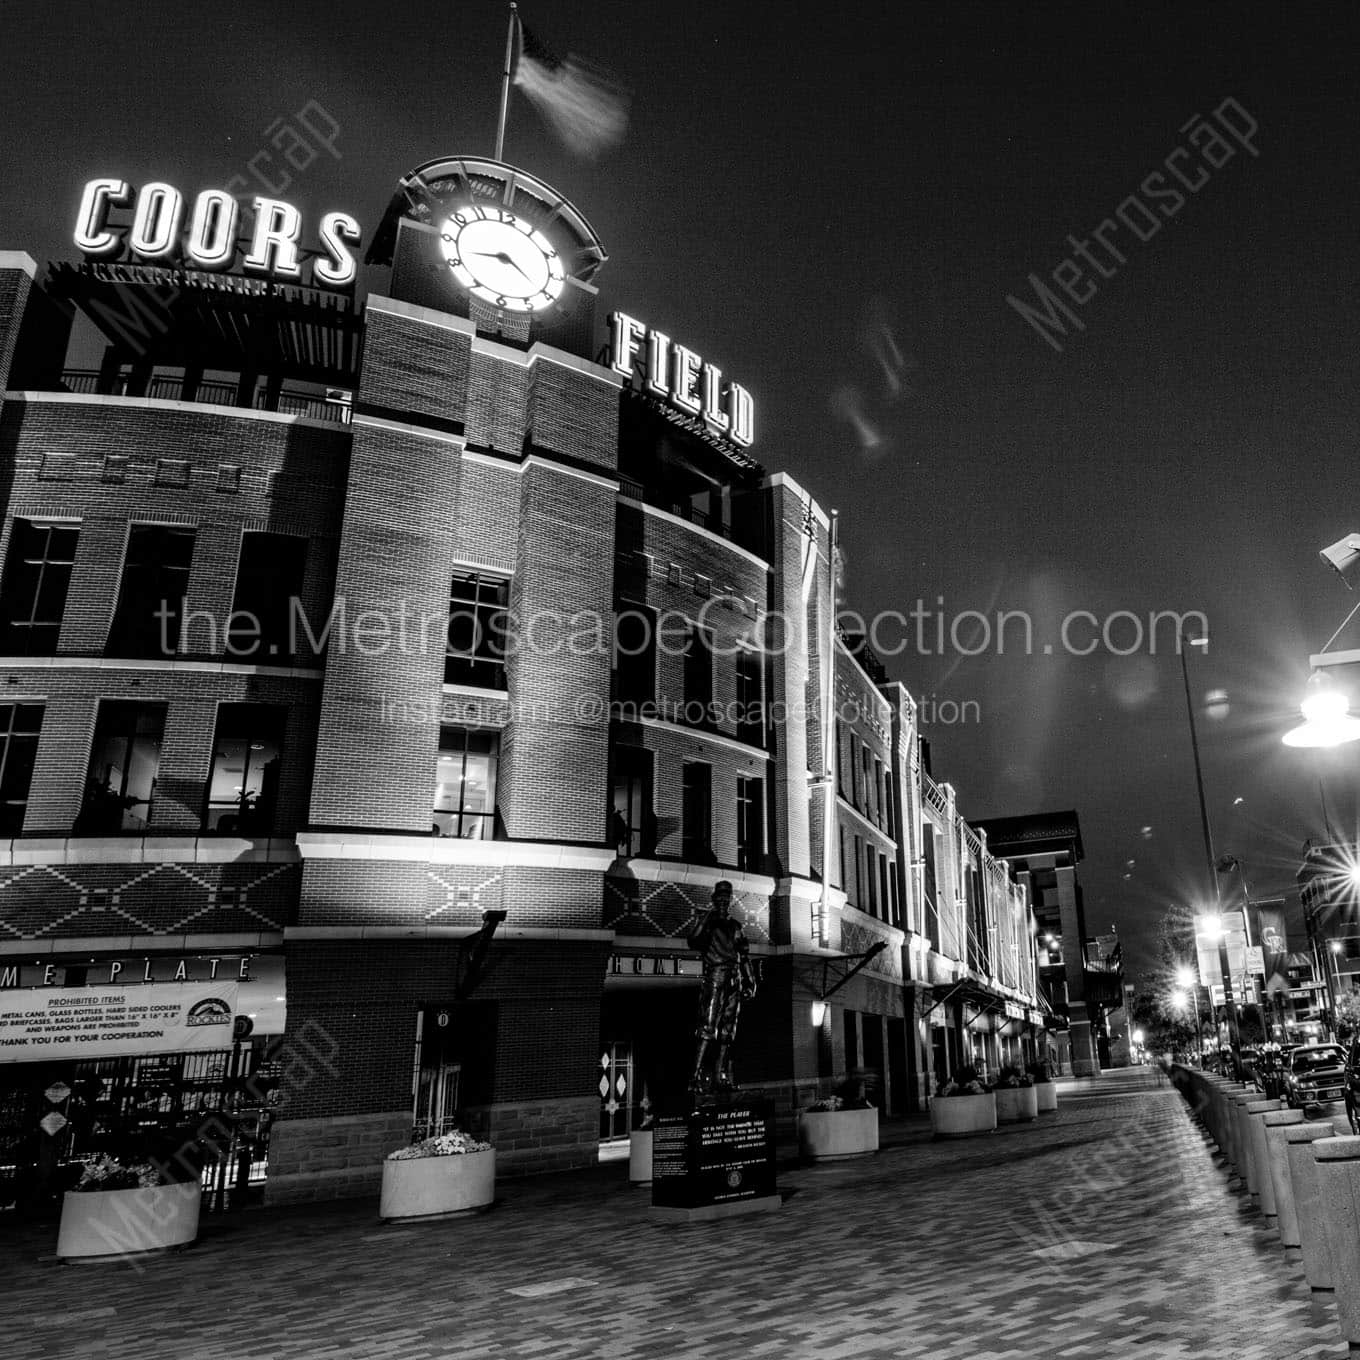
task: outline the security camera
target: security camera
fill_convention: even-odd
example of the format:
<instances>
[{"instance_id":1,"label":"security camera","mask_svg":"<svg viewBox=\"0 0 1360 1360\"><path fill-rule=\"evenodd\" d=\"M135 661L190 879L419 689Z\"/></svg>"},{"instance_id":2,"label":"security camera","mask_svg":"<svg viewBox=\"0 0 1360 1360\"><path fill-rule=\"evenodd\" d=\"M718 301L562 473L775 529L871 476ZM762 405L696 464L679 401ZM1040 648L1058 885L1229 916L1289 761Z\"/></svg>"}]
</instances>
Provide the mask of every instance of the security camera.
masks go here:
<instances>
[{"instance_id":1,"label":"security camera","mask_svg":"<svg viewBox=\"0 0 1360 1360\"><path fill-rule=\"evenodd\" d=\"M1323 550L1319 554L1322 560L1337 570L1348 588L1353 588L1354 579L1360 575L1360 533L1352 533Z\"/></svg>"}]
</instances>

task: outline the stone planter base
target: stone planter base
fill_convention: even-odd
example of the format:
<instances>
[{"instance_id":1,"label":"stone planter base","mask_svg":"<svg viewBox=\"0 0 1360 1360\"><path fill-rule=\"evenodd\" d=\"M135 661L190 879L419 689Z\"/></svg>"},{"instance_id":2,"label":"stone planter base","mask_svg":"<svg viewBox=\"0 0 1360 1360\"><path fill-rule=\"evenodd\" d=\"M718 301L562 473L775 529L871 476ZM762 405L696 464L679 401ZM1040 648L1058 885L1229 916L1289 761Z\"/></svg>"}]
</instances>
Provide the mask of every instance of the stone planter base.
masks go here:
<instances>
[{"instance_id":1,"label":"stone planter base","mask_svg":"<svg viewBox=\"0 0 1360 1360\"><path fill-rule=\"evenodd\" d=\"M630 1134L629 1177L631 1184L642 1186L650 1185L652 1180L653 1132L650 1128L633 1130Z\"/></svg>"},{"instance_id":2,"label":"stone planter base","mask_svg":"<svg viewBox=\"0 0 1360 1360\"><path fill-rule=\"evenodd\" d=\"M879 1146L878 1110L874 1108L830 1111L801 1111L798 1117L799 1152L803 1158L814 1161L843 1159L869 1155L877 1151Z\"/></svg>"},{"instance_id":3,"label":"stone planter base","mask_svg":"<svg viewBox=\"0 0 1360 1360\"><path fill-rule=\"evenodd\" d=\"M201 1193L197 1181L142 1189L66 1193L63 1200L56 1254L59 1259L82 1262L127 1257L162 1251L191 1244L197 1236Z\"/></svg>"},{"instance_id":4,"label":"stone planter base","mask_svg":"<svg viewBox=\"0 0 1360 1360\"><path fill-rule=\"evenodd\" d=\"M1027 1087L999 1087L995 1092L998 1123L1028 1122L1037 1118L1038 1110L1037 1092L1034 1086Z\"/></svg>"},{"instance_id":5,"label":"stone planter base","mask_svg":"<svg viewBox=\"0 0 1360 1360\"><path fill-rule=\"evenodd\" d=\"M961 1137L990 1132L997 1127L997 1107L994 1092L978 1095L937 1097L931 1100L930 1111L932 1126L936 1137Z\"/></svg>"},{"instance_id":6,"label":"stone planter base","mask_svg":"<svg viewBox=\"0 0 1360 1360\"><path fill-rule=\"evenodd\" d=\"M1055 1113L1058 1107L1058 1101L1056 1083L1051 1081L1037 1082L1034 1087L1037 1097L1038 1113Z\"/></svg>"},{"instance_id":7,"label":"stone planter base","mask_svg":"<svg viewBox=\"0 0 1360 1360\"><path fill-rule=\"evenodd\" d=\"M481 1152L384 1161L379 1215L384 1220L440 1217L473 1211L490 1205L494 1201L495 1149Z\"/></svg>"}]
</instances>

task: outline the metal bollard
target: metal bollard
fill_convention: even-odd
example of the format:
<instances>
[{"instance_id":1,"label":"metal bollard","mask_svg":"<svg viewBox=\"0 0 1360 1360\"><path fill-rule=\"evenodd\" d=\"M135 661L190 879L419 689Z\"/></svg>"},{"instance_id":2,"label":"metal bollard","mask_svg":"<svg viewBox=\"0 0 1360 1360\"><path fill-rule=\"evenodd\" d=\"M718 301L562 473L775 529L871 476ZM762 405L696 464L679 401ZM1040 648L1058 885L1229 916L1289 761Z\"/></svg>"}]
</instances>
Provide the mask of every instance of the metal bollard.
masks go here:
<instances>
[{"instance_id":1,"label":"metal bollard","mask_svg":"<svg viewBox=\"0 0 1360 1360\"><path fill-rule=\"evenodd\" d=\"M1284 1218L1281 1214L1281 1235L1284 1242L1287 1260L1301 1260L1310 1287L1315 1291L1332 1290L1331 1268L1322 1227L1317 1171L1311 1143L1335 1135L1330 1122L1309 1122L1289 1126L1285 1132L1286 1152L1294 1206L1293 1239L1286 1235Z\"/></svg>"},{"instance_id":2,"label":"metal bollard","mask_svg":"<svg viewBox=\"0 0 1360 1360\"><path fill-rule=\"evenodd\" d=\"M1329 1254L1339 1328L1353 1353L1360 1349L1360 1208L1356 1199L1360 1194L1360 1136L1322 1138L1311 1145L1317 1167L1324 1238Z\"/></svg>"},{"instance_id":3,"label":"metal bollard","mask_svg":"<svg viewBox=\"0 0 1360 1360\"><path fill-rule=\"evenodd\" d=\"M1273 1209L1266 1209L1267 1216L1275 1215L1275 1225L1283 1243L1286 1238L1286 1218L1293 1225L1287 1230L1293 1241L1297 1242L1297 1220L1286 1155L1285 1131L1304 1122L1304 1113L1299 1110L1283 1108L1264 1114L1263 1127L1266 1150L1265 1172L1262 1178L1263 1187L1270 1186Z\"/></svg>"}]
</instances>

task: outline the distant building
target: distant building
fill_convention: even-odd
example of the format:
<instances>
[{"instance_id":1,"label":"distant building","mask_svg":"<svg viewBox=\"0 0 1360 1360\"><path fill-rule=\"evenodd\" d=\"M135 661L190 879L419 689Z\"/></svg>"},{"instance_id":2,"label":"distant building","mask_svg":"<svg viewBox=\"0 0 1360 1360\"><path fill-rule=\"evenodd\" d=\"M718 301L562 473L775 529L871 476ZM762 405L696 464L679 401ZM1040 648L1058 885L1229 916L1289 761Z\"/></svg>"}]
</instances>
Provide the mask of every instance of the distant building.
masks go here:
<instances>
[{"instance_id":1,"label":"distant building","mask_svg":"<svg viewBox=\"0 0 1360 1360\"><path fill-rule=\"evenodd\" d=\"M978 821L991 853L1008 862L1019 881L1028 887L1038 931L1041 982L1054 1012L1066 1020L1067 1060L1074 1075L1094 1075L1102 1069L1101 1048L1108 1012L1123 1004L1122 965L1117 940L1105 953L1088 938L1082 891L1076 869L1084 854L1077 814L1070 810Z\"/></svg>"}]
</instances>

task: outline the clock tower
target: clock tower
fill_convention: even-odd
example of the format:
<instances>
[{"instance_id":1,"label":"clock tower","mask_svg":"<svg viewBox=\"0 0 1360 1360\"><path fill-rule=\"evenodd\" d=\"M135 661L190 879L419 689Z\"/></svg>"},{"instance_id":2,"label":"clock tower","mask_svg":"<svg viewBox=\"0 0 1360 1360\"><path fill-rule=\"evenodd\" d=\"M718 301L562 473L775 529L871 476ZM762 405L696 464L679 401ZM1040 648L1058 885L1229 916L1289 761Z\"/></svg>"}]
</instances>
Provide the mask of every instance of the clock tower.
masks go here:
<instances>
[{"instance_id":1,"label":"clock tower","mask_svg":"<svg viewBox=\"0 0 1360 1360\"><path fill-rule=\"evenodd\" d=\"M404 176L378 230L367 262L392 266L391 297L471 319L479 333L524 346L537 340L589 358L595 333L596 273L609 257L590 222L565 196L532 174L499 161L469 156L433 159Z\"/></svg>"}]
</instances>

